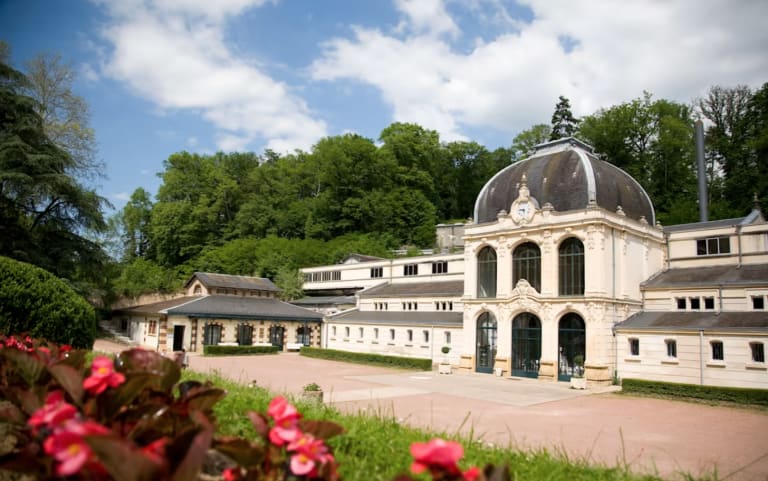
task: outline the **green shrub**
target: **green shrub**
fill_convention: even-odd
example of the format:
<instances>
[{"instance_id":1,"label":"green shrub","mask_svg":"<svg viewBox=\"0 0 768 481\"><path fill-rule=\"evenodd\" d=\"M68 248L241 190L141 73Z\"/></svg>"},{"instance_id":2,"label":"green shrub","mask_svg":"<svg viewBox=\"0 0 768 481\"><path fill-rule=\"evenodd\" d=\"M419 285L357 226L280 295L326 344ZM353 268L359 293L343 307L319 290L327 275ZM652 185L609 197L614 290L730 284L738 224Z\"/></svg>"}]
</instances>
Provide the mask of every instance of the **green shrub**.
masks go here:
<instances>
[{"instance_id":1,"label":"green shrub","mask_svg":"<svg viewBox=\"0 0 768 481\"><path fill-rule=\"evenodd\" d=\"M309 357L358 363L419 370L432 370L432 361L429 359L422 359L380 355L376 354L350 352L337 350L307 347L306 346L301 348L300 354Z\"/></svg>"},{"instance_id":2,"label":"green shrub","mask_svg":"<svg viewBox=\"0 0 768 481\"><path fill-rule=\"evenodd\" d=\"M41 338L61 344L69 344L77 348L92 348L96 333L96 316L93 307L67 284L52 274L38 267L0 256L0 332L7 335L27 333L34 337Z\"/></svg>"},{"instance_id":3,"label":"green shrub","mask_svg":"<svg viewBox=\"0 0 768 481\"><path fill-rule=\"evenodd\" d=\"M768 406L768 390L730 387L695 385L633 379L623 379L621 383L623 392L631 394L649 394L670 397L691 398L712 401L720 401L751 405Z\"/></svg>"},{"instance_id":4,"label":"green shrub","mask_svg":"<svg viewBox=\"0 0 768 481\"><path fill-rule=\"evenodd\" d=\"M204 355L239 355L262 354L276 354L279 349L277 346L232 346L210 345L204 345Z\"/></svg>"}]
</instances>

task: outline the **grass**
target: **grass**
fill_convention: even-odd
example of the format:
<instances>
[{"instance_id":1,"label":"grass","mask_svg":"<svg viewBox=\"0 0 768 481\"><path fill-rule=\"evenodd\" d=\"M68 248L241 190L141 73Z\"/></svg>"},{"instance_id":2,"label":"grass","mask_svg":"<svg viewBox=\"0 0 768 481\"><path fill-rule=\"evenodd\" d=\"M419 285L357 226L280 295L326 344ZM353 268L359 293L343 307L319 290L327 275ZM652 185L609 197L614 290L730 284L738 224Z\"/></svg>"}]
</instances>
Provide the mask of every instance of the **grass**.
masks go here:
<instances>
[{"instance_id":1,"label":"grass","mask_svg":"<svg viewBox=\"0 0 768 481\"><path fill-rule=\"evenodd\" d=\"M483 466L490 463L498 465L508 464L516 481L564 480L647 481L662 479L656 476L633 474L627 465L620 465L615 467L595 466L585 459L568 458L564 453L553 453L543 450L525 452L510 448L486 445L470 437L458 437L444 433L425 432L399 423L391 416L381 413L373 416L360 414L354 415L344 414L333 408L325 405L306 401L297 398L292 401L307 419L323 419L336 422L346 428L346 433L329 441L340 464L340 475L347 481L377 481L392 480L399 474L407 473L411 462L409 447L412 442L424 442L435 436L454 439L461 442L465 449L465 456L460 466L467 468L472 465ZM215 408L219 434L247 437L254 437L254 432L245 414L249 409L264 413L273 395L265 389L240 385L216 374L208 375L185 370L184 378L212 381L216 385L227 390L228 394ZM686 479L695 479L685 475Z\"/></svg>"}]
</instances>

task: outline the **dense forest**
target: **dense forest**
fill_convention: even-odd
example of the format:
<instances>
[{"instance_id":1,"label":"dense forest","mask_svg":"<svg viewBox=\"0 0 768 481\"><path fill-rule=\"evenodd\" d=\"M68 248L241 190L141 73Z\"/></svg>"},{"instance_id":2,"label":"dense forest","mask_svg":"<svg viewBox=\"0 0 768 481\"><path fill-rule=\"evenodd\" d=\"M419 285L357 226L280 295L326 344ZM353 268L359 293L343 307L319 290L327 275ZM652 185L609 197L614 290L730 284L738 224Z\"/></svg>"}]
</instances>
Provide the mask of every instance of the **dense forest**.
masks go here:
<instances>
[{"instance_id":1,"label":"dense forest","mask_svg":"<svg viewBox=\"0 0 768 481\"><path fill-rule=\"evenodd\" d=\"M693 121L704 118L706 129L706 156L711 220L745 215L753 207L755 194L764 204L768 199L768 82L755 91L747 87L712 87L705 96L687 104L655 98L649 93L578 119L572 115L568 98L559 97L549 124L536 124L510 140L510 147L491 150L475 142L442 142L436 131L410 123L392 123L375 140L352 134L322 138L307 152L240 152L205 155L184 151L173 154L163 162L162 183L156 195L139 187L124 208L110 219L104 219L105 201L81 181L96 171L92 132L83 118L70 137L65 137L67 116L53 117L39 92L56 78L59 95L72 101L69 109L88 108L69 88L72 74L65 64L41 57L23 73L7 65L7 50L0 49L0 255L34 263L65 279L91 299L175 289L194 270L265 276L274 279L291 297L299 294L298 267L336 262L351 251L388 257L392 248L421 248L433 246L435 223L462 222L473 215L474 200L485 182L501 168L526 158L537 143L572 135L592 144L603 159L625 169L647 189L663 225L697 221L698 213ZM62 70L71 74L68 82L59 75Z\"/></svg>"}]
</instances>

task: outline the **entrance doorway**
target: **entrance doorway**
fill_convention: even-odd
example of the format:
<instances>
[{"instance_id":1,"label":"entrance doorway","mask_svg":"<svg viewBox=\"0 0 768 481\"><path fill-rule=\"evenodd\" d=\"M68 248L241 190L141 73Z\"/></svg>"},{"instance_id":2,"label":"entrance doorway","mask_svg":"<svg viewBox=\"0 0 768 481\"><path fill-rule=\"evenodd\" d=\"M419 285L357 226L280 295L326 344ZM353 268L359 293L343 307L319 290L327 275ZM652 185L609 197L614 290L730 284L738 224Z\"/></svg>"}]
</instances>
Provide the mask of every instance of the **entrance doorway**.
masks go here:
<instances>
[{"instance_id":1,"label":"entrance doorway","mask_svg":"<svg viewBox=\"0 0 768 481\"><path fill-rule=\"evenodd\" d=\"M514 318L512 329L512 361L511 376L538 378L539 367L541 355L541 324L538 317L530 313L522 313Z\"/></svg>"},{"instance_id":2,"label":"entrance doorway","mask_svg":"<svg viewBox=\"0 0 768 481\"><path fill-rule=\"evenodd\" d=\"M585 360L586 342L585 324L582 318L577 314L573 313L569 313L562 317L559 323L558 341L559 349L558 372L558 380L563 381L569 381L574 374L583 375L583 368Z\"/></svg>"},{"instance_id":3,"label":"entrance doorway","mask_svg":"<svg viewBox=\"0 0 768 481\"><path fill-rule=\"evenodd\" d=\"M181 351L184 346L184 339L185 325L173 325L173 351Z\"/></svg>"},{"instance_id":4,"label":"entrance doorway","mask_svg":"<svg viewBox=\"0 0 768 481\"><path fill-rule=\"evenodd\" d=\"M476 337L477 341L476 356L476 371L484 373L492 373L497 349L497 323L495 317L489 312L482 313L477 321L477 328Z\"/></svg>"},{"instance_id":5,"label":"entrance doorway","mask_svg":"<svg viewBox=\"0 0 768 481\"><path fill-rule=\"evenodd\" d=\"M285 328L280 326L271 326L269 336L270 334L270 343L274 346L278 347L279 351L283 349L283 344L284 334Z\"/></svg>"}]
</instances>

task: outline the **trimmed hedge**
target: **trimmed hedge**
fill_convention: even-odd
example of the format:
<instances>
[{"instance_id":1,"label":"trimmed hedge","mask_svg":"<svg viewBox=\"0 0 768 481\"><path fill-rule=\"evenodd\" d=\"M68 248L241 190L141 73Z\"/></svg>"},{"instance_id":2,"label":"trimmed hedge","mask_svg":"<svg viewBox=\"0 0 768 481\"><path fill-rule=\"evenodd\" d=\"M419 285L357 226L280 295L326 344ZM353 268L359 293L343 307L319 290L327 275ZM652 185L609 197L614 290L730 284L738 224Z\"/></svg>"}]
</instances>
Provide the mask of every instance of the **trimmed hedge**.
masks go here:
<instances>
[{"instance_id":1,"label":"trimmed hedge","mask_svg":"<svg viewBox=\"0 0 768 481\"><path fill-rule=\"evenodd\" d=\"M279 348L276 346L231 346L209 345L204 345L204 355L240 355L263 354L276 354Z\"/></svg>"},{"instance_id":2,"label":"trimmed hedge","mask_svg":"<svg viewBox=\"0 0 768 481\"><path fill-rule=\"evenodd\" d=\"M722 401L748 405L768 406L768 390L760 389L696 385L634 379L623 379L621 383L623 392L631 394L646 394L659 395L667 397L689 398L713 401Z\"/></svg>"},{"instance_id":3,"label":"trimmed hedge","mask_svg":"<svg viewBox=\"0 0 768 481\"><path fill-rule=\"evenodd\" d=\"M301 347L300 354L309 357L358 363L418 370L432 370L432 361L428 359L411 358L373 354L352 352L328 349L307 347Z\"/></svg>"},{"instance_id":4,"label":"trimmed hedge","mask_svg":"<svg viewBox=\"0 0 768 481\"><path fill-rule=\"evenodd\" d=\"M69 344L76 348L91 349L96 335L96 315L93 307L65 282L47 271L33 265L0 256L0 333L8 335L27 333L32 337L45 339L59 344Z\"/></svg>"}]
</instances>

